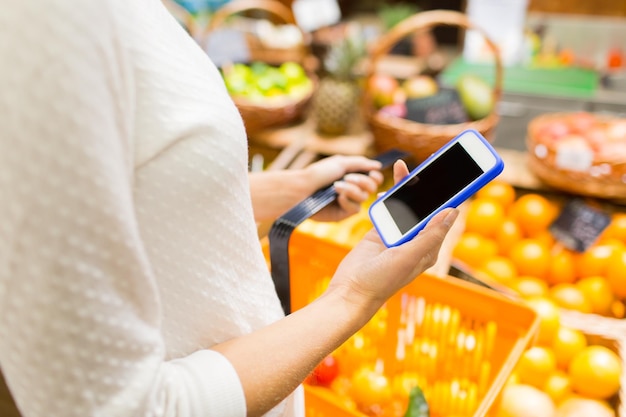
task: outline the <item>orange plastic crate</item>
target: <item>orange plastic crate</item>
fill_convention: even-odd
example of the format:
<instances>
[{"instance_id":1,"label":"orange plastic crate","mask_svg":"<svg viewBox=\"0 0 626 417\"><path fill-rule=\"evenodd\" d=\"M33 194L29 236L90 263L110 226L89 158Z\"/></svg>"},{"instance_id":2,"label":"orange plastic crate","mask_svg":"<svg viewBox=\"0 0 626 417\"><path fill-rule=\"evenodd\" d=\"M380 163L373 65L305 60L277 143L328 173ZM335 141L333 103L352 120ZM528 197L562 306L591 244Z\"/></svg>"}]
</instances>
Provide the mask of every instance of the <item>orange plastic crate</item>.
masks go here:
<instances>
[{"instance_id":1,"label":"orange plastic crate","mask_svg":"<svg viewBox=\"0 0 626 417\"><path fill-rule=\"evenodd\" d=\"M383 364L385 374L391 378L404 372L412 372L420 375L420 385L426 393L432 415L482 417L489 411L521 355L533 339L539 325L539 317L528 307L491 291L452 277L444 278L423 274L393 297L385 306L386 329L384 338L377 340L376 352L379 363ZM296 229L290 238L290 269L292 312L307 304L320 294L349 248L331 241L300 232ZM305 386L306 411L308 417L362 417L366 415L349 407L327 388ZM269 252L266 240L264 248L267 257Z\"/></svg>"}]
</instances>

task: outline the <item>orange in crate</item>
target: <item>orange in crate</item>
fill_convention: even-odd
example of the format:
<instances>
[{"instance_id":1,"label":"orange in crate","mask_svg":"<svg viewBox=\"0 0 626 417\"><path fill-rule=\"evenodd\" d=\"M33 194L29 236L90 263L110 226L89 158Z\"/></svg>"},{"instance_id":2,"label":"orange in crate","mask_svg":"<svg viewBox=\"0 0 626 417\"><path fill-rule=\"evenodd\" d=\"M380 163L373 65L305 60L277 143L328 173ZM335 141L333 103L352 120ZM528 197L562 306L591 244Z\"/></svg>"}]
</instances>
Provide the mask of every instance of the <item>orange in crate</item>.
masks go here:
<instances>
[{"instance_id":1,"label":"orange in crate","mask_svg":"<svg viewBox=\"0 0 626 417\"><path fill-rule=\"evenodd\" d=\"M521 303L513 301L495 292L451 277L443 278L423 274L388 301L381 314L375 316L376 321L384 320L384 326L374 332L385 331L382 336L373 337L376 350L375 364L391 382L405 375L417 375L430 407L432 415L446 415L482 417L489 411L521 356L533 339L539 328L539 319L534 310ZM308 304L323 291L335 269L350 249L346 246L301 232L296 229L290 239L290 272L292 312ZM366 417L367 415L328 388L304 385L307 417ZM371 336L372 332L364 332L359 338ZM269 256L268 244L264 244L265 255ZM369 362L362 365L375 365Z\"/></svg>"}]
</instances>

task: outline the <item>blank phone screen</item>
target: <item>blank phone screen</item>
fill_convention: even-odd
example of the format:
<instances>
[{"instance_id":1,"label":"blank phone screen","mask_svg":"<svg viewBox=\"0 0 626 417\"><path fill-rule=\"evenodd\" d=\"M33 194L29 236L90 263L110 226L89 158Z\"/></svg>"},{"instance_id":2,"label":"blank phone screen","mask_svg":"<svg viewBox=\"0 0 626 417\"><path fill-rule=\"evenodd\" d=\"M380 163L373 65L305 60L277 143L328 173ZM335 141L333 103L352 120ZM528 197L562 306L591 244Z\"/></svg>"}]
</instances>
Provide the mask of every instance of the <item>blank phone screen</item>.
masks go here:
<instances>
[{"instance_id":1,"label":"blank phone screen","mask_svg":"<svg viewBox=\"0 0 626 417\"><path fill-rule=\"evenodd\" d=\"M384 204L394 219L401 233L404 234L450 199L461 190L481 175L483 171L467 152L460 143L456 143L426 167L422 171L385 199Z\"/></svg>"}]
</instances>

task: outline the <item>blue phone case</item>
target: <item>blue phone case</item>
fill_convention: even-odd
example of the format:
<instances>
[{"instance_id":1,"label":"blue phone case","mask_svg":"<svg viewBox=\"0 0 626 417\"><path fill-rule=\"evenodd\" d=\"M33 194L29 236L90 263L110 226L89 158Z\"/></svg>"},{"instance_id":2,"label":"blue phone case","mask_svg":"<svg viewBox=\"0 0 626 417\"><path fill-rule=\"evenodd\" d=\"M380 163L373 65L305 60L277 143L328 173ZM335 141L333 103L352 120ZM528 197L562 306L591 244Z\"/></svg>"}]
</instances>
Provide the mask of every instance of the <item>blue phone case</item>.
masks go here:
<instances>
[{"instance_id":1,"label":"blue phone case","mask_svg":"<svg viewBox=\"0 0 626 417\"><path fill-rule=\"evenodd\" d=\"M492 180L503 171L504 167L503 161L488 141L477 131L473 129L466 129L430 156L409 173L406 178L394 186L372 204L368 210L371 220L384 243L387 247L398 246L414 238L436 214L447 208L457 207L463 202L472 196L481 188ZM371 214L371 208L385 198L388 194L393 192L407 182L416 171L420 170L433 159L437 157L459 139L463 135L469 132L474 132L492 153L496 160L496 164L492 168L481 175L471 183L460 193L453 197L418 223L419 227L415 227L397 242L386 242L378 227Z\"/></svg>"}]
</instances>

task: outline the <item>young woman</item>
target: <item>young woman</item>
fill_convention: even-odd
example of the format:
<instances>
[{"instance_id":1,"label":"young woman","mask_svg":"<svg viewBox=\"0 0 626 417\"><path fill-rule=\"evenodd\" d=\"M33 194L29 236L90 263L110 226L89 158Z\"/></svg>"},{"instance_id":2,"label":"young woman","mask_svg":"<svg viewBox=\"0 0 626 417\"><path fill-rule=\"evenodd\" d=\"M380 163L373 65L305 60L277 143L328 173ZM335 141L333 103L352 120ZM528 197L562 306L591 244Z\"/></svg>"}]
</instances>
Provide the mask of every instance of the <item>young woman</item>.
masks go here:
<instances>
[{"instance_id":1,"label":"young woman","mask_svg":"<svg viewBox=\"0 0 626 417\"><path fill-rule=\"evenodd\" d=\"M79 417L302 415L303 406L298 387L315 365L368 321L385 300L434 262L442 241L457 213L453 210L441 214L416 239L400 247L387 250L373 230L343 261L326 292L310 305L284 318L256 236L255 220L276 217L321 186L338 180L339 202L319 216L334 221L354 212L382 181L378 163L363 157L332 157L301 170L249 175L245 129L215 67L158 0L0 0L0 271L0 368L22 417ZM396 179L407 173L406 164L395 164ZM372 172L368 175L343 176L350 171Z\"/></svg>"}]
</instances>

